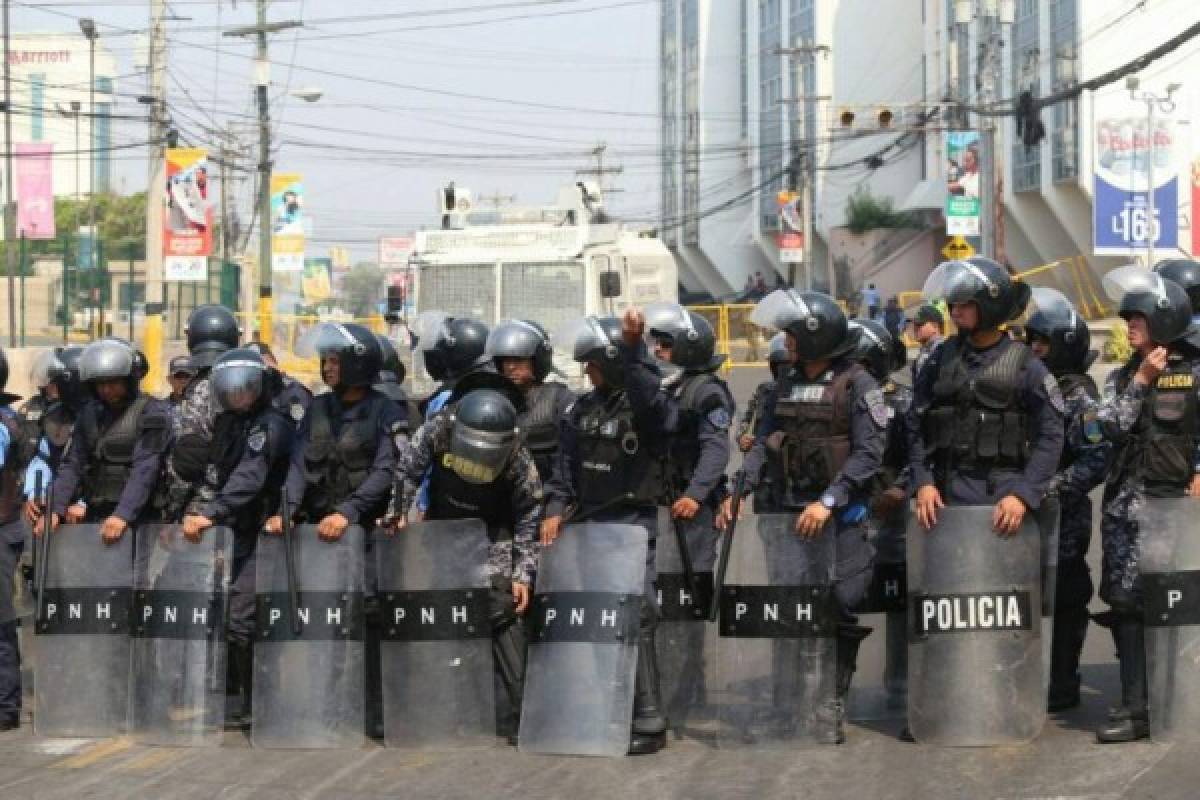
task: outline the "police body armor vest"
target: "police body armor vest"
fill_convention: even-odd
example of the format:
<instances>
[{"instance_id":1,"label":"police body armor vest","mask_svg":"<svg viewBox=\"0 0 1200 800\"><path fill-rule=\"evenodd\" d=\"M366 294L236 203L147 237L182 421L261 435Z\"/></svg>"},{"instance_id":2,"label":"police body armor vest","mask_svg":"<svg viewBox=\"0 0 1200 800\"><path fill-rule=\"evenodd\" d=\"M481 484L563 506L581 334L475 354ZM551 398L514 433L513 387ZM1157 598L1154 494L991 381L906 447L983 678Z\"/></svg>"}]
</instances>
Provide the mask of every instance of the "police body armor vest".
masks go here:
<instances>
[{"instance_id":1,"label":"police body armor vest","mask_svg":"<svg viewBox=\"0 0 1200 800\"><path fill-rule=\"evenodd\" d=\"M696 468L701 452L699 433L702 418L719 406L720 397L712 393L702 407L700 400L702 390L715 383L720 389L730 407L734 404L725 383L711 372L687 373L675 388L680 418L680 430L670 438L667 466L668 490L679 494L686 489Z\"/></svg>"},{"instance_id":2,"label":"police body armor vest","mask_svg":"<svg viewBox=\"0 0 1200 800\"><path fill-rule=\"evenodd\" d=\"M1099 391L1093 379L1085 374L1068 374L1057 377L1061 394L1065 400L1073 395L1081 386L1089 397L1094 400L1099 399ZM1065 469L1073 462L1075 455L1069 441L1068 441L1063 448L1059 463L1059 471ZM1068 417L1065 422L1068 427L1071 421Z\"/></svg>"},{"instance_id":3,"label":"police body armor vest","mask_svg":"<svg viewBox=\"0 0 1200 800\"><path fill-rule=\"evenodd\" d=\"M766 445L768 453L775 452L783 469L781 503L788 508L800 507L815 500L829 485L848 459L851 450L849 386L856 375L864 370L859 364L852 364L840 372L826 371L814 381L808 381L800 369L791 370L781 379L774 413L778 431L768 436Z\"/></svg>"},{"instance_id":4,"label":"police body armor vest","mask_svg":"<svg viewBox=\"0 0 1200 800\"><path fill-rule=\"evenodd\" d=\"M4 465L0 472L0 523L10 522L16 517L20 507L20 482L23 466L18 457L21 446L22 423L15 415L3 414L0 418L0 422L7 430L9 437L9 443L4 455Z\"/></svg>"},{"instance_id":5,"label":"police body armor vest","mask_svg":"<svg viewBox=\"0 0 1200 800\"><path fill-rule=\"evenodd\" d=\"M1130 441L1126 444L1127 452L1134 460L1135 473L1143 480L1146 494L1153 497L1185 496L1194 472L1193 463L1198 433L1196 389L1192 361L1187 359L1173 360L1147 392Z\"/></svg>"},{"instance_id":6,"label":"police body armor vest","mask_svg":"<svg viewBox=\"0 0 1200 800\"><path fill-rule=\"evenodd\" d=\"M377 383L372 387L406 411L406 431L411 432L420 426L422 418L416 401L408 395L401 384L393 380Z\"/></svg>"},{"instance_id":7,"label":"police body armor vest","mask_svg":"<svg viewBox=\"0 0 1200 800\"><path fill-rule=\"evenodd\" d=\"M190 432L180 436L175 443L171 457L171 464L176 475L189 486L196 487L202 483L212 441L199 433ZM184 398L202 382L210 379L210 370L205 369L190 381L184 392Z\"/></svg>"},{"instance_id":8,"label":"police body armor vest","mask_svg":"<svg viewBox=\"0 0 1200 800\"><path fill-rule=\"evenodd\" d=\"M507 467L496 480L485 485L467 482L445 464L444 457L448 454L444 451L435 453L430 472L430 500L428 519L460 519L479 518L486 523L489 535L493 541L512 539L511 530L514 522L513 495L513 486L506 477Z\"/></svg>"},{"instance_id":9,"label":"police body armor vest","mask_svg":"<svg viewBox=\"0 0 1200 800\"><path fill-rule=\"evenodd\" d=\"M558 412L560 393L569 391L565 385L555 382L549 382L533 387L526 396L527 410L519 415L518 424L521 431L523 443L534 459L539 475L544 482L551 476L553 456L558 452L560 435Z\"/></svg>"},{"instance_id":10,"label":"police body armor vest","mask_svg":"<svg viewBox=\"0 0 1200 800\"><path fill-rule=\"evenodd\" d=\"M1004 353L972 376L968 375L964 361L961 340L956 337L944 342L941 347L939 370L933 386L933 403L923 419L923 439L941 477L958 467L1019 470L1023 468L1030 448L1026 428L1026 414L1019 392L1025 367L1031 357L1031 350L1020 342L1011 342Z\"/></svg>"},{"instance_id":11,"label":"police body armor vest","mask_svg":"<svg viewBox=\"0 0 1200 800\"><path fill-rule=\"evenodd\" d=\"M341 430L335 433L332 403L335 396L331 392L315 397L309 411L310 421L309 440L305 445L304 457L310 482L307 488L303 507L311 520L318 520L333 511L334 507L352 494L354 489L366 479L373 461L381 434L379 421L384 404L372 401L370 412L365 415L357 415L353 421L341 426ZM365 399L361 403L371 402Z\"/></svg>"},{"instance_id":12,"label":"police body armor vest","mask_svg":"<svg viewBox=\"0 0 1200 800\"><path fill-rule=\"evenodd\" d=\"M151 397L145 394L138 394L128 408L103 431L99 431L97 416L100 406L93 406L90 413L85 413L79 423L85 426L86 441L90 442L91 450L88 457L84 498L91 509L102 509L116 505L132 472L133 455L137 442L141 416Z\"/></svg>"},{"instance_id":13,"label":"police body armor vest","mask_svg":"<svg viewBox=\"0 0 1200 800\"><path fill-rule=\"evenodd\" d=\"M784 472L777 449L766 448L764 468L753 493L753 508L756 513L767 513L781 509L778 495L783 485ZM758 422L765 410L765 405L769 402L776 387L776 381L766 381L758 387L751 401L754 405L747 432L752 436L756 434Z\"/></svg>"},{"instance_id":14,"label":"police body armor vest","mask_svg":"<svg viewBox=\"0 0 1200 800\"><path fill-rule=\"evenodd\" d=\"M585 514L603 506L608 507L619 503L635 506L650 506L658 504L663 488L663 455L636 430L633 411L625 391L618 391L582 412L578 424L578 449L581 466L577 489L581 510Z\"/></svg>"},{"instance_id":15,"label":"police body armor vest","mask_svg":"<svg viewBox=\"0 0 1200 800\"><path fill-rule=\"evenodd\" d=\"M210 458L216 472L216 487L223 487L240 463L244 454L251 429L260 423L266 428L268 437L274 435L271 418L284 430L294 430L294 425L286 413L271 405L252 416L235 414L227 412L218 415L215 426ZM286 481L289 459L280 457L271 467L262 490L249 505L238 512L238 530L250 525L255 530L278 510L283 486Z\"/></svg>"},{"instance_id":16,"label":"police body armor vest","mask_svg":"<svg viewBox=\"0 0 1200 800\"><path fill-rule=\"evenodd\" d=\"M27 465L37 452L43 432L43 419L49 405L45 398L39 394L28 401L20 411L18 415L19 419L19 447L16 452L16 457L22 465Z\"/></svg>"}]
</instances>

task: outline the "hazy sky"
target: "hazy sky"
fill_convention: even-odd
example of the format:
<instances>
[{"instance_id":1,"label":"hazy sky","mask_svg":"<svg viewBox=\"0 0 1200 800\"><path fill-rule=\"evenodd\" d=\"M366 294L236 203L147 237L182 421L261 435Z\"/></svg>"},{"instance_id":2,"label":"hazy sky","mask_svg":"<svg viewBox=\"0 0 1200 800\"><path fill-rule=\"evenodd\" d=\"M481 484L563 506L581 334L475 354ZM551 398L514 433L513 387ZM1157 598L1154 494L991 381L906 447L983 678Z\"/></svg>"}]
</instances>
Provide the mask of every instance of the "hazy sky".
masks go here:
<instances>
[{"instance_id":1,"label":"hazy sky","mask_svg":"<svg viewBox=\"0 0 1200 800\"><path fill-rule=\"evenodd\" d=\"M533 204L552 201L558 186L575 180L574 169L591 164L590 150L600 141L609 143L608 162L623 164L625 173L609 180L626 191L609 196L609 205L619 214L646 217L658 208L657 106L658 0L273 0L267 13L271 21L301 19L306 27L271 36L271 53L277 172L302 172L314 228L311 256L342 242L352 247L356 258L373 257L376 237L436 224L435 190L450 179L484 197L497 192ZM252 86L253 40L222 37L219 30L254 22L254 3L249 0L173 0L168 25L168 99L173 117L188 144L215 145L211 130L233 125L251 165L257 151ZM134 69L134 52L149 20L149 0L94 2L59 0L12 2L13 32L75 31L79 16L92 16L120 65L117 114L140 113L135 97L146 92L146 78ZM115 164L116 185L132 192L145 187L145 158L127 150ZM145 141L147 128L139 122L115 124L115 143ZM249 220L252 182L244 179L237 194L240 217ZM287 89L323 89L324 97L313 105L287 96Z\"/></svg>"}]
</instances>

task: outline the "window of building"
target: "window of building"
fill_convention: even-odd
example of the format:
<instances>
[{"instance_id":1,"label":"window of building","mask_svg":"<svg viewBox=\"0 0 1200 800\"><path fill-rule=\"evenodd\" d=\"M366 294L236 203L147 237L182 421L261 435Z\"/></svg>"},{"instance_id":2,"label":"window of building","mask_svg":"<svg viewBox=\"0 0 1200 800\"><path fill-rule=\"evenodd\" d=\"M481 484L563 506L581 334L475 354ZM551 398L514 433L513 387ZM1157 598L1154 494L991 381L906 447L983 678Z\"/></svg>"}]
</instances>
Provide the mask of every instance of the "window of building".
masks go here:
<instances>
[{"instance_id":1,"label":"window of building","mask_svg":"<svg viewBox=\"0 0 1200 800\"><path fill-rule=\"evenodd\" d=\"M1039 38L1039 4L1034 0L1019 0L1013 34L1012 63L1013 93L1016 97L1026 91L1031 91L1036 98L1040 93L1041 56ZM1012 164L1013 186L1014 192L1035 191L1040 190L1041 178L1041 146L1026 147L1015 134L1015 122L1010 120L1007 124L1012 125L1013 137Z\"/></svg>"},{"instance_id":2,"label":"window of building","mask_svg":"<svg viewBox=\"0 0 1200 800\"><path fill-rule=\"evenodd\" d=\"M1053 0L1050 5L1053 90L1058 90L1075 84L1078 80L1078 0ZM1051 132L1053 179L1057 182L1074 181L1079 175L1079 101L1077 97L1054 105Z\"/></svg>"}]
</instances>

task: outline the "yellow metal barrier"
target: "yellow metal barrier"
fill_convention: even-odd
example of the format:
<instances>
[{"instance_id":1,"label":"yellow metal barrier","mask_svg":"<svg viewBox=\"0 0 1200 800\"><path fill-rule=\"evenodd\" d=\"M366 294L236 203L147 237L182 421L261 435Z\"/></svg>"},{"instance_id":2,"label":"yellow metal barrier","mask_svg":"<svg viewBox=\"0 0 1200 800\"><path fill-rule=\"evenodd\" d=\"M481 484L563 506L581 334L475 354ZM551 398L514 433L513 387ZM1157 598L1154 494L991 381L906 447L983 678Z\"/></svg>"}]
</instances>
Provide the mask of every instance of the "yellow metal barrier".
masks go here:
<instances>
[{"instance_id":1,"label":"yellow metal barrier","mask_svg":"<svg viewBox=\"0 0 1200 800\"><path fill-rule=\"evenodd\" d=\"M272 335L269 343L281 370L302 382L312 385L320 382L319 360L314 356L305 356L297 353L297 347L305 335L322 322L331 321L360 324L374 332L384 334L388 333L388 326L381 314L363 318L323 318L313 315L298 315L272 314ZM259 314L236 313L243 330L252 330L255 322L261 318Z\"/></svg>"}]
</instances>

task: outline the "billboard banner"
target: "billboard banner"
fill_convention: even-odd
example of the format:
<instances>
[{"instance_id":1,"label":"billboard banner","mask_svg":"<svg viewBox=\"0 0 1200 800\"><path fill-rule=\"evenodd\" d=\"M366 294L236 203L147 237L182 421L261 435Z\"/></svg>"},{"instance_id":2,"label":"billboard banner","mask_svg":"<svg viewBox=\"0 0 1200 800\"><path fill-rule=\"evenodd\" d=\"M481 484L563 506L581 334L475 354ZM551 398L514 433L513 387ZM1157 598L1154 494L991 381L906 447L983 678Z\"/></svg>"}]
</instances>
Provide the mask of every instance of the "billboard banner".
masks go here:
<instances>
[{"instance_id":1,"label":"billboard banner","mask_svg":"<svg viewBox=\"0 0 1200 800\"><path fill-rule=\"evenodd\" d=\"M202 148L171 148L166 151L166 212L164 216L164 278L169 281L207 281L207 262L212 253L214 212L208 197L208 175L207 150Z\"/></svg>"},{"instance_id":2,"label":"billboard banner","mask_svg":"<svg viewBox=\"0 0 1200 800\"><path fill-rule=\"evenodd\" d=\"M976 131L951 131L946 134L947 164L947 193L945 210L947 236L978 236L981 232L980 209L980 134Z\"/></svg>"},{"instance_id":3,"label":"billboard banner","mask_svg":"<svg viewBox=\"0 0 1200 800\"><path fill-rule=\"evenodd\" d=\"M302 282L302 289L305 304L310 306L319 304L332 298L332 281L333 263L331 258L310 258L304 260L304 272Z\"/></svg>"},{"instance_id":4,"label":"billboard banner","mask_svg":"<svg viewBox=\"0 0 1200 800\"><path fill-rule=\"evenodd\" d=\"M272 272L304 273L305 234L304 193L301 175L293 173L281 173L271 175L271 192Z\"/></svg>"},{"instance_id":5,"label":"billboard banner","mask_svg":"<svg viewBox=\"0 0 1200 800\"><path fill-rule=\"evenodd\" d=\"M53 239L56 235L54 212L53 183L53 144L43 143L15 144L15 187L17 199L17 234L28 239Z\"/></svg>"},{"instance_id":6,"label":"billboard banner","mask_svg":"<svg viewBox=\"0 0 1200 800\"><path fill-rule=\"evenodd\" d=\"M1093 250L1096 255L1137 255L1146 251L1152 242L1154 248L1165 251L1178 249L1181 158L1184 150L1175 121L1185 116L1184 111L1176 106L1170 114L1156 108L1153 115L1148 114L1146 103L1131 98L1127 90L1114 90L1095 94L1093 165L1093 221L1094 233Z\"/></svg>"},{"instance_id":7,"label":"billboard banner","mask_svg":"<svg viewBox=\"0 0 1200 800\"><path fill-rule=\"evenodd\" d=\"M393 269L407 266L415 245L414 236L394 236L392 237L381 237L379 241L379 265L386 270Z\"/></svg>"}]
</instances>

